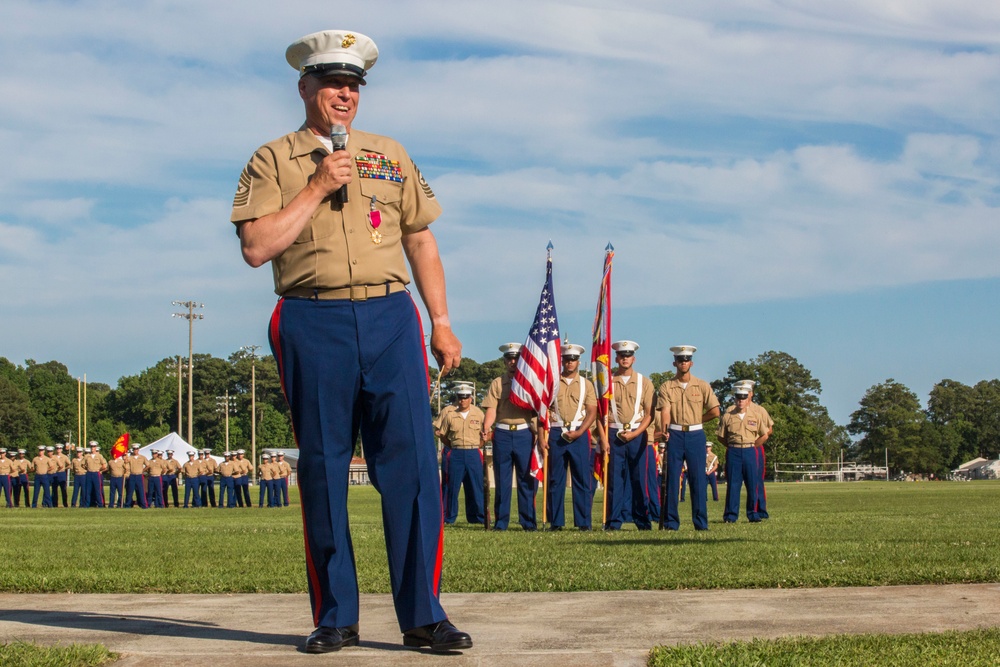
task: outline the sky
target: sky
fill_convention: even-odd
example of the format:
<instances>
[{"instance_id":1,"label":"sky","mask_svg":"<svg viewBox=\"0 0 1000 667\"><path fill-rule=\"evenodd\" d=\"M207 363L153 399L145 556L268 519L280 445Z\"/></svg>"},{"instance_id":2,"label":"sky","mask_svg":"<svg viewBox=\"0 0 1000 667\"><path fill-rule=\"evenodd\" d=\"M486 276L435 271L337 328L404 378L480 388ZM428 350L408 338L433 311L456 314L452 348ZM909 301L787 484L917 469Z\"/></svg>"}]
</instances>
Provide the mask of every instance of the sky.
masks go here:
<instances>
[{"instance_id":1,"label":"sky","mask_svg":"<svg viewBox=\"0 0 1000 667\"><path fill-rule=\"evenodd\" d=\"M612 337L638 341L637 370L646 373L671 369L669 345L696 344L694 374L709 380L724 376L729 365L775 349L794 355L822 384L821 402L844 425L868 388L893 377L924 399L937 381L948 378L971 384L1000 376L1000 356L994 332L1000 325L1000 224L1000 4L966 0L728 0L601 2L338 1L335 11L317 11L316 2L74 1L6 0L0 10L0 353L13 362L59 360L72 375L110 384L188 349L188 327L172 300L204 303L194 327L194 351L226 357L243 345L267 345L265 327L275 300L270 269L244 265L229 214L240 171L257 146L299 127L304 115L284 49L299 36L334 27L371 35L381 52L363 90L355 127L401 140L433 188L445 211L433 225L447 273L451 319L467 356L482 362L499 356L498 345L525 339L544 279L546 244L552 240L556 305L564 335L588 346L606 244L614 244Z\"/></svg>"}]
</instances>

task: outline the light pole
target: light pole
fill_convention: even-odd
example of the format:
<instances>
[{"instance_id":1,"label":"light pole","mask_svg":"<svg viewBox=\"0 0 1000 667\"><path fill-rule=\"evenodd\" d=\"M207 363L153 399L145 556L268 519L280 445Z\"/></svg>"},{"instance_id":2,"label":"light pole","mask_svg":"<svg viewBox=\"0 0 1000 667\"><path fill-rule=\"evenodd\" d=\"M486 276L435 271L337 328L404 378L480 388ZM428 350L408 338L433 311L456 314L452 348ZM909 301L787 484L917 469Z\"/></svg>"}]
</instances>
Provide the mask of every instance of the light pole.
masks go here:
<instances>
[{"instance_id":1,"label":"light pole","mask_svg":"<svg viewBox=\"0 0 1000 667\"><path fill-rule=\"evenodd\" d=\"M189 348L188 373L188 419L187 438L188 444L192 444L193 438L193 431L192 427L193 419L193 323L195 319L203 319L203 314L193 312L195 308L203 308L204 304L191 301L173 301L171 305L178 306L183 306L188 309L188 313L173 313L172 317L180 317L188 320L189 324Z\"/></svg>"},{"instance_id":2,"label":"light pole","mask_svg":"<svg viewBox=\"0 0 1000 667\"><path fill-rule=\"evenodd\" d=\"M255 465L252 471L252 477L254 477L254 472L256 468L256 422L257 418L256 411L255 398L256 394L255 389L255 367L256 353L260 346L258 345L244 345L239 349L250 356L252 365L251 388L251 458Z\"/></svg>"},{"instance_id":3,"label":"light pole","mask_svg":"<svg viewBox=\"0 0 1000 667\"><path fill-rule=\"evenodd\" d=\"M181 356L177 354L177 368L176 373L172 371L167 371L166 374L169 377L176 375L177 379L177 433L180 437L182 430L182 417L183 413L182 406L182 380L184 373L181 360Z\"/></svg>"},{"instance_id":4,"label":"light pole","mask_svg":"<svg viewBox=\"0 0 1000 667\"><path fill-rule=\"evenodd\" d=\"M217 412L224 411L225 413L225 451L229 451L229 436L230 432L229 423L229 416L232 411L236 398L230 396L227 388L224 396L216 396Z\"/></svg>"}]
</instances>

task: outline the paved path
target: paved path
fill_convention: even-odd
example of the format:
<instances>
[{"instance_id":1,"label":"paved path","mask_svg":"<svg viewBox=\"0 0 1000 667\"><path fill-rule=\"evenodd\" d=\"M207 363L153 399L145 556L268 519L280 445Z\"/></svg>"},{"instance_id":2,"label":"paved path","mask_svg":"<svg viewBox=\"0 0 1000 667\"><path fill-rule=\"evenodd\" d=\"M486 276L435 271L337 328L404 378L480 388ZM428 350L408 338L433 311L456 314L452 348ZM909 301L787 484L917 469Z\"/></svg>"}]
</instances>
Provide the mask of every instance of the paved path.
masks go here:
<instances>
[{"instance_id":1,"label":"paved path","mask_svg":"<svg viewBox=\"0 0 1000 667\"><path fill-rule=\"evenodd\" d=\"M362 595L361 645L326 657L303 654L298 648L311 628L306 595L158 595L0 594L0 638L51 644L59 642L98 642L123 655L121 666L151 666L176 661L191 665L233 666L310 665L392 666L401 665L498 666L574 664L582 667L642 665L651 646L699 641L868 632L920 632L989 627L1000 624L1000 584L857 588L499 594L448 594L442 601L455 623L474 637L475 648L447 658L403 649L389 595Z\"/></svg>"}]
</instances>

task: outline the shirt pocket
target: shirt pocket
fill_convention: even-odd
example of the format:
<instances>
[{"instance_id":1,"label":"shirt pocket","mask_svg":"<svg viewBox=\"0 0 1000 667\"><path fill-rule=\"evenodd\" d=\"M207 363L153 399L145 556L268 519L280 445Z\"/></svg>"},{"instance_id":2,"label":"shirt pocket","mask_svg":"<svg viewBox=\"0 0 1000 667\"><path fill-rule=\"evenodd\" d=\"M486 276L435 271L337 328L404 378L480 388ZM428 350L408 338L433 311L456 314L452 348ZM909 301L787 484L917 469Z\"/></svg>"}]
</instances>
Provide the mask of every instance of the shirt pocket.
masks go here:
<instances>
[{"instance_id":1,"label":"shirt pocket","mask_svg":"<svg viewBox=\"0 0 1000 667\"><path fill-rule=\"evenodd\" d=\"M388 180L368 178L360 178L360 187L367 215L372 211L372 203L374 197L374 208L379 212L380 218L379 232L389 240L401 236L401 228L403 193L403 183Z\"/></svg>"}]
</instances>

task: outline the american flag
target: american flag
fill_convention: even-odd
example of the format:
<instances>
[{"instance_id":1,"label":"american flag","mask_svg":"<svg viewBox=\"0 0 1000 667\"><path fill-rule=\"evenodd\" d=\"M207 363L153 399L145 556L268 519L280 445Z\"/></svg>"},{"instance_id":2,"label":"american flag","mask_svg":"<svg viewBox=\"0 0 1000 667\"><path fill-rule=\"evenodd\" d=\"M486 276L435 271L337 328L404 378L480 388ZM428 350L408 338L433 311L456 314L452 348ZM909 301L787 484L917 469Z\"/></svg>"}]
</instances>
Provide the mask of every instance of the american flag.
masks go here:
<instances>
[{"instance_id":1,"label":"american flag","mask_svg":"<svg viewBox=\"0 0 1000 667\"><path fill-rule=\"evenodd\" d=\"M511 387L510 401L523 408L535 411L543 428L549 430L548 408L553 399L560 370L561 344L552 283L551 242L548 247L546 280L529 334L519 353L517 364ZM532 463L532 474L536 475L536 457L541 470L541 459L536 450Z\"/></svg>"}]
</instances>

